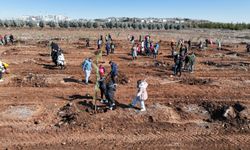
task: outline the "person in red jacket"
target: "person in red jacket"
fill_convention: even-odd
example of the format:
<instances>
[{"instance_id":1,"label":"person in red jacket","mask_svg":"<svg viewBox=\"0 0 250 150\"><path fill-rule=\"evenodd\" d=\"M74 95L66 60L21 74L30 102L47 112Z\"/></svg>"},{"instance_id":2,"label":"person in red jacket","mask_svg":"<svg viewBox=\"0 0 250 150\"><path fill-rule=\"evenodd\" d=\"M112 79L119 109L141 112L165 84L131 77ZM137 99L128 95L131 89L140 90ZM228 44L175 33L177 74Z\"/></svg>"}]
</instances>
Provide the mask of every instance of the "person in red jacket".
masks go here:
<instances>
[{"instance_id":1,"label":"person in red jacket","mask_svg":"<svg viewBox=\"0 0 250 150\"><path fill-rule=\"evenodd\" d=\"M99 73L100 77L104 77L105 75L105 70L104 66L100 65L99 68Z\"/></svg>"}]
</instances>

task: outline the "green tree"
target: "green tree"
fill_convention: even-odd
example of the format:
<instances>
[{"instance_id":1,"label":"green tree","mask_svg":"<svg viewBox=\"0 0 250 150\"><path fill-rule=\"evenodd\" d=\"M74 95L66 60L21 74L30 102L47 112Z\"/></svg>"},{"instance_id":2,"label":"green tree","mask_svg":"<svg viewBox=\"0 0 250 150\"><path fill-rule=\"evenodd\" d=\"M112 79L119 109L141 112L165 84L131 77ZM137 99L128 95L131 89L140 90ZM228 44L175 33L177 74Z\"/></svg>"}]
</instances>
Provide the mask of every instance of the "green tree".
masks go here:
<instances>
[{"instance_id":1,"label":"green tree","mask_svg":"<svg viewBox=\"0 0 250 150\"><path fill-rule=\"evenodd\" d=\"M169 29L169 25L167 23L164 25L164 29L167 30Z\"/></svg>"},{"instance_id":2,"label":"green tree","mask_svg":"<svg viewBox=\"0 0 250 150\"><path fill-rule=\"evenodd\" d=\"M86 27L88 28L92 28L93 27L93 23L89 21L86 23Z\"/></svg>"},{"instance_id":3,"label":"green tree","mask_svg":"<svg viewBox=\"0 0 250 150\"><path fill-rule=\"evenodd\" d=\"M157 27L156 26L153 22L151 25L152 30L153 30Z\"/></svg>"},{"instance_id":4,"label":"green tree","mask_svg":"<svg viewBox=\"0 0 250 150\"><path fill-rule=\"evenodd\" d=\"M81 28L84 26L84 23L81 21L76 22L78 23L78 27Z\"/></svg>"},{"instance_id":5,"label":"green tree","mask_svg":"<svg viewBox=\"0 0 250 150\"><path fill-rule=\"evenodd\" d=\"M138 24L136 23L132 23L132 28L134 29L138 29Z\"/></svg>"},{"instance_id":6,"label":"green tree","mask_svg":"<svg viewBox=\"0 0 250 150\"><path fill-rule=\"evenodd\" d=\"M118 22L118 26L119 28L123 28L123 24L120 22Z\"/></svg>"},{"instance_id":7,"label":"green tree","mask_svg":"<svg viewBox=\"0 0 250 150\"><path fill-rule=\"evenodd\" d=\"M174 28L173 24L170 24L169 27L170 31L171 30Z\"/></svg>"},{"instance_id":8,"label":"green tree","mask_svg":"<svg viewBox=\"0 0 250 150\"><path fill-rule=\"evenodd\" d=\"M27 27L33 28L37 26L36 22L32 21L26 21L25 23Z\"/></svg>"},{"instance_id":9,"label":"green tree","mask_svg":"<svg viewBox=\"0 0 250 150\"><path fill-rule=\"evenodd\" d=\"M9 26L10 28L11 22L9 20L5 20L4 22L4 26L8 28Z\"/></svg>"},{"instance_id":10,"label":"green tree","mask_svg":"<svg viewBox=\"0 0 250 150\"><path fill-rule=\"evenodd\" d=\"M118 24L119 23L115 22L113 27L116 28L118 28Z\"/></svg>"},{"instance_id":11,"label":"green tree","mask_svg":"<svg viewBox=\"0 0 250 150\"><path fill-rule=\"evenodd\" d=\"M152 24L148 24L147 26L148 30L152 30Z\"/></svg>"},{"instance_id":12,"label":"green tree","mask_svg":"<svg viewBox=\"0 0 250 150\"><path fill-rule=\"evenodd\" d=\"M159 23L156 24L156 29L159 30L161 29L161 27Z\"/></svg>"},{"instance_id":13,"label":"green tree","mask_svg":"<svg viewBox=\"0 0 250 150\"><path fill-rule=\"evenodd\" d=\"M127 23L123 23L123 25L122 23L123 29L127 29L128 28L128 24Z\"/></svg>"},{"instance_id":14,"label":"green tree","mask_svg":"<svg viewBox=\"0 0 250 150\"><path fill-rule=\"evenodd\" d=\"M131 28L131 23L128 23L127 26L129 28Z\"/></svg>"},{"instance_id":15,"label":"green tree","mask_svg":"<svg viewBox=\"0 0 250 150\"><path fill-rule=\"evenodd\" d=\"M94 28L99 28L99 26L100 26L98 22L94 22L93 25Z\"/></svg>"},{"instance_id":16,"label":"green tree","mask_svg":"<svg viewBox=\"0 0 250 150\"><path fill-rule=\"evenodd\" d=\"M39 23L39 27L42 28L46 27L45 26L45 22L44 21L40 21Z\"/></svg>"},{"instance_id":17,"label":"green tree","mask_svg":"<svg viewBox=\"0 0 250 150\"><path fill-rule=\"evenodd\" d=\"M0 27L4 27L4 23L1 19L0 22Z\"/></svg>"},{"instance_id":18,"label":"green tree","mask_svg":"<svg viewBox=\"0 0 250 150\"><path fill-rule=\"evenodd\" d=\"M57 27L57 23L53 21L50 21L46 24L50 27L53 28Z\"/></svg>"},{"instance_id":19,"label":"green tree","mask_svg":"<svg viewBox=\"0 0 250 150\"><path fill-rule=\"evenodd\" d=\"M142 24L139 24L138 27L141 31L143 28Z\"/></svg>"},{"instance_id":20,"label":"green tree","mask_svg":"<svg viewBox=\"0 0 250 150\"><path fill-rule=\"evenodd\" d=\"M75 20L69 22L69 27L73 28L77 28L78 26L78 22Z\"/></svg>"},{"instance_id":21,"label":"green tree","mask_svg":"<svg viewBox=\"0 0 250 150\"><path fill-rule=\"evenodd\" d=\"M108 28L106 26L106 23L101 23L101 25L99 25L103 28L102 29Z\"/></svg>"}]
</instances>

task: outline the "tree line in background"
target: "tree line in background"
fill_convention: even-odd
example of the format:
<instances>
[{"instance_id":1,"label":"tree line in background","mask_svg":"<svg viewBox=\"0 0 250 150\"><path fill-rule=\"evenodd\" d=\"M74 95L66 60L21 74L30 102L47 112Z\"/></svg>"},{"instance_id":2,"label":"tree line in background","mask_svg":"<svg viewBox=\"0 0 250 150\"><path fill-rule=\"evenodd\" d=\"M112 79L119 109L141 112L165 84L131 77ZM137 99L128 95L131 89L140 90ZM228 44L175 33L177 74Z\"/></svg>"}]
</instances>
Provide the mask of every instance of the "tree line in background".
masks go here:
<instances>
[{"instance_id":1,"label":"tree line in background","mask_svg":"<svg viewBox=\"0 0 250 150\"><path fill-rule=\"evenodd\" d=\"M47 27L54 28L96 28L111 29L115 28L119 29L136 29L143 30L141 29L156 30L170 30L174 29L177 30L193 28L201 28L216 29L220 29L239 30L250 29L250 24L242 23L216 23L212 22L198 23L194 22L190 23L145 23L123 22L101 22L81 21L77 20L71 21L63 21L57 22L51 21L47 22L43 21L37 22L33 21L11 20L0 20L0 28L2 27L9 28L7 27L20 28L26 27L33 28L43 28Z\"/></svg>"}]
</instances>

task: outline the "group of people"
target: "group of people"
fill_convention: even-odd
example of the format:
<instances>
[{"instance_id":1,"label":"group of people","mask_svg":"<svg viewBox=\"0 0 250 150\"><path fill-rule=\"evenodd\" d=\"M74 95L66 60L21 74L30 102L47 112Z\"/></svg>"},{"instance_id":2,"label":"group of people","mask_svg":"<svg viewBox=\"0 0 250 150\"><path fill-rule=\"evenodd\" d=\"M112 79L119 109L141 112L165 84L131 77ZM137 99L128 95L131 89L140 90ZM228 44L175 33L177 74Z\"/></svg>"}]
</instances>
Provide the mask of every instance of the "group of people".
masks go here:
<instances>
[{"instance_id":1,"label":"group of people","mask_svg":"<svg viewBox=\"0 0 250 150\"><path fill-rule=\"evenodd\" d=\"M113 41L107 41L106 44L106 48L105 46L106 52L106 54L107 56L111 54L114 54L115 49L115 45L114 45Z\"/></svg>"},{"instance_id":2,"label":"group of people","mask_svg":"<svg viewBox=\"0 0 250 150\"><path fill-rule=\"evenodd\" d=\"M51 48L51 56L52 60L55 65L55 66L59 66L61 69L65 69L65 66L66 64L64 56L63 51L58 45L58 44L53 42L50 44Z\"/></svg>"},{"instance_id":3,"label":"group of people","mask_svg":"<svg viewBox=\"0 0 250 150\"><path fill-rule=\"evenodd\" d=\"M115 45L112 38L111 34L107 34L105 37L106 44L105 45L106 54L107 56L111 54L114 54L115 50ZM97 41L97 49L100 50L104 42L103 43L104 38L103 40L103 35L100 35L100 36Z\"/></svg>"},{"instance_id":4,"label":"group of people","mask_svg":"<svg viewBox=\"0 0 250 150\"><path fill-rule=\"evenodd\" d=\"M7 34L3 36L1 34L0 37L0 45L8 45L6 44L11 43L13 46L14 42L14 36L12 34L8 35Z\"/></svg>"},{"instance_id":5,"label":"group of people","mask_svg":"<svg viewBox=\"0 0 250 150\"><path fill-rule=\"evenodd\" d=\"M154 44L149 35L146 35L144 39L145 40L142 40L142 36L140 34L139 39L137 44L135 41L135 39L133 35L129 38L131 38L130 41L133 46L132 45L131 52L132 58L133 60L137 59L137 56L140 55L144 55L149 56L153 55L153 57L155 60L158 54L159 54L159 50L160 46L158 42L157 42Z\"/></svg>"},{"instance_id":6,"label":"group of people","mask_svg":"<svg viewBox=\"0 0 250 150\"><path fill-rule=\"evenodd\" d=\"M8 35L7 34L3 36L1 34L0 37L0 45L8 45L8 43L11 43L13 46L14 42L14 36L12 34ZM3 75L4 73L8 74L9 73L7 68L9 67L9 64L8 64L4 62L0 61L0 82L1 82L5 81L3 79Z\"/></svg>"},{"instance_id":7,"label":"group of people","mask_svg":"<svg viewBox=\"0 0 250 150\"><path fill-rule=\"evenodd\" d=\"M111 69L110 73L106 76L106 70L103 65L100 65L98 69L100 78L98 81L99 88L101 93L101 101L108 104L110 110L113 110L115 107L115 103L114 96L116 89L117 82L116 82L118 74L118 68L117 64L112 61L109 62ZM85 79L84 81L87 86L88 84L92 69L92 59L90 58L88 58L84 60L82 64L82 69L85 75ZM108 77L110 77L110 80L107 80ZM105 96L106 99L104 99L104 94Z\"/></svg>"},{"instance_id":8,"label":"group of people","mask_svg":"<svg viewBox=\"0 0 250 150\"><path fill-rule=\"evenodd\" d=\"M217 45L217 50L221 50L222 46L222 42L221 39L216 39L218 40L214 41L211 39L205 39L205 41L200 40L202 41L199 42L199 46L198 44L200 50L202 50L209 47L209 45L213 45L211 46L216 45Z\"/></svg>"},{"instance_id":9,"label":"group of people","mask_svg":"<svg viewBox=\"0 0 250 150\"><path fill-rule=\"evenodd\" d=\"M99 67L99 71L100 79L98 81L99 88L101 93L101 102L104 103L108 104L110 110L113 110L115 107L116 106L114 97L115 95L117 84L118 68L117 64L112 61L109 62L111 69L110 73L106 76L105 75L106 71L104 67L105 66L100 65ZM104 99L104 95L105 97L107 99Z\"/></svg>"},{"instance_id":10,"label":"group of people","mask_svg":"<svg viewBox=\"0 0 250 150\"><path fill-rule=\"evenodd\" d=\"M102 65L100 65L98 69L99 71L99 77L98 84L100 91L101 99L101 103L107 104L110 110L114 110L116 106L115 99L115 94L117 86L118 70L118 66L115 62L111 61L109 63L111 69L109 73L107 74L106 75L106 70L104 66ZM130 105L130 107L135 107L138 102L140 102L141 106L141 111L146 111L146 109L144 101L148 98L147 91L146 91L148 84L147 82L143 80L139 80L137 83L137 86L138 90L136 96ZM88 58L84 60L82 64L82 69L85 74L85 84L88 85L92 69L92 59L90 58Z\"/></svg>"},{"instance_id":11,"label":"group of people","mask_svg":"<svg viewBox=\"0 0 250 150\"><path fill-rule=\"evenodd\" d=\"M191 42L188 42L188 45L185 45L184 40L179 40L177 46L175 50L173 40L171 43L172 55L174 59L174 62L173 73L175 76L179 74L180 77L182 73L182 70L186 70L191 73L194 71L194 68L196 57L194 52L189 52L189 48L191 48ZM178 47L180 47L179 52L177 51L178 49Z\"/></svg>"}]
</instances>

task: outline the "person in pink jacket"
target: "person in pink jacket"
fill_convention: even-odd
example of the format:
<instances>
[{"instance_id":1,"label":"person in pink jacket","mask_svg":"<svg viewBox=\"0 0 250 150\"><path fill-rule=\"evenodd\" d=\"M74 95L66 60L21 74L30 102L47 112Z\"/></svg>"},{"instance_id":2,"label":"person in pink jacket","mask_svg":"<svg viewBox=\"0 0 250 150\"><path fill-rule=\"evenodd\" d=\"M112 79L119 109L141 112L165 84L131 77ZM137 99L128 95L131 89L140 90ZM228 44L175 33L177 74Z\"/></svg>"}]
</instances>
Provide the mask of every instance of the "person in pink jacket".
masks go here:
<instances>
[{"instance_id":1,"label":"person in pink jacket","mask_svg":"<svg viewBox=\"0 0 250 150\"><path fill-rule=\"evenodd\" d=\"M135 107L135 105L139 102L140 102L141 108L140 112L141 111L146 111L145 103L144 101L148 99L147 89L148 85L148 83L144 80L139 80L137 81L137 85L138 91L136 97L134 98L132 102L131 107Z\"/></svg>"}]
</instances>

